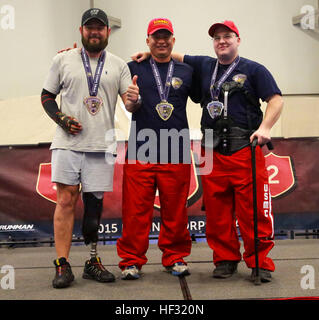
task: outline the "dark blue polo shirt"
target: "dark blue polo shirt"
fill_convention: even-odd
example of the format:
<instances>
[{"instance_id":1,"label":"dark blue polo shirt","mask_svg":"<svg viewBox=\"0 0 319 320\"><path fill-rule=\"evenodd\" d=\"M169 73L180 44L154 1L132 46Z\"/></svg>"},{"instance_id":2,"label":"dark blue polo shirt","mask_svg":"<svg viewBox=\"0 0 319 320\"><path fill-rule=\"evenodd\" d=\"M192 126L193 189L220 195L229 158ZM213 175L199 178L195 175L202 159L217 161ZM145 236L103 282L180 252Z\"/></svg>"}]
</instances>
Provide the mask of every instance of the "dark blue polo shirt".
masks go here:
<instances>
[{"instance_id":1,"label":"dark blue polo shirt","mask_svg":"<svg viewBox=\"0 0 319 320\"><path fill-rule=\"evenodd\" d=\"M128 159L137 159L143 161L144 157L146 162L155 163L190 163L190 141L186 111L187 100L189 96L196 102L199 102L193 89L193 68L187 64L174 61L174 70L171 87L167 101L173 105L174 109L170 118L165 121L159 115L155 106L161 102L156 83L149 60L149 59L139 63L133 61L128 64L132 77L137 74L138 78L137 83L139 87L142 104L140 108L132 114L132 121L127 153ZM166 79L169 63L156 63L164 86Z\"/></svg>"},{"instance_id":2,"label":"dark blue polo shirt","mask_svg":"<svg viewBox=\"0 0 319 320\"><path fill-rule=\"evenodd\" d=\"M236 75L245 75L247 78L244 83L244 88L258 100L264 101L276 94L282 94L270 72L262 65L256 62L240 57L240 61L236 67L225 81L230 83ZM210 116L206 107L208 103L212 100L210 92L211 78L214 71L217 59L207 56L194 56L184 55L184 62L192 66L196 77L195 83L197 84L202 96L201 105L203 108L201 123L202 128L211 128L215 121ZM235 92L229 97L228 104L228 114L235 124L243 128L249 128L247 109L247 99L242 92ZM250 107L252 124L255 130L259 126L262 115L262 113L259 107ZM219 64L216 81L218 81L229 67L229 65L223 65ZM219 101L224 102L224 97L222 93L219 96Z\"/></svg>"}]
</instances>

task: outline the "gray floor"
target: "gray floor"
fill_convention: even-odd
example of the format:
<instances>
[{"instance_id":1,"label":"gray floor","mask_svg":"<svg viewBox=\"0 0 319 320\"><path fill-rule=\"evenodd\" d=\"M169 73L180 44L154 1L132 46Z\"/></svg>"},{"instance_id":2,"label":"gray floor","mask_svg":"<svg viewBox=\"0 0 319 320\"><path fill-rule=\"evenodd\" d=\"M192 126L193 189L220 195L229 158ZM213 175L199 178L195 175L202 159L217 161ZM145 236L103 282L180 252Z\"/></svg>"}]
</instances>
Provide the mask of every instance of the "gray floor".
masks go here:
<instances>
[{"instance_id":1,"label":"gray floor","mask_svg":"<svg viewBox=\"0 0 319 320\"><path fill-rule=\"evenodd\" d=\"M0 268L5 265L13 265L15 272L15 288L5 290L0 285L0 300L139 300L184 300L185 298L179 278L166 273L160 263L161 256L156 244L151 244L147 255L150 261L143 268L143 273L141 279L134 281L124 281L120 279L120 271L117 266L119 259L117 255L115 245L99 246L99 253L103 263L118 278L115 283L103 284L81 278L84 262L89 256L88 247L72 245L70 260L76 279L70 288L57 290L52 288L51 282L55 272L52 261L55 257L55 247L12 248L0 248ZM275 246L270 255L274 260L276 265L276 271L273 275L273 282L256 286L248 280L250 272L242 261L239 265L238 273L228 279L222 280L212 278L213 266L211 262L212 253L205 242L198 242L193 244L192 253L187 259L192 274L185 278L192 300L247 299L257 299L303 297L319 297L319 239L298 239L296 240L277 240ZM308 285L313 278L315 289L302 289L301 284L302 277ZM314 274L305 274L301 272L301 268L306 265L313 267ZM0 273L0 280L5 277L5 273Z\"/></svg>"}]
</instances>

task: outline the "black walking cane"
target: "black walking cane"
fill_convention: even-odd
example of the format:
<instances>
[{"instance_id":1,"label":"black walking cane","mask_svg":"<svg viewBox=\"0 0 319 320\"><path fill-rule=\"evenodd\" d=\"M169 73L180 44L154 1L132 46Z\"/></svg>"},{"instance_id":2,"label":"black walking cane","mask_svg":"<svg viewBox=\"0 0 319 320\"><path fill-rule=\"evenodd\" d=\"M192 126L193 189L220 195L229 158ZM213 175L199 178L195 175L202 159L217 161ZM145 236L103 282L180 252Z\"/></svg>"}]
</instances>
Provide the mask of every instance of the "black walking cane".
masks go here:
<instances>
[{"instance_id":1,"label":"black walking cane","mask_svg":"<svg viewBox=\"0 0 319 320\"><path fill-rule=\"evenodd\" d=\"M253 193L253 207L254 215L253 213L254 231L254 238L255 260L255 274L253 280L255 285L261 285L261 280L259 272L259 265L258 248L259 244L258 231L258 218L257 211L258 213L257 206L257 191L256 170L256 147L258 143L258 139L256 137L251 144L251 150L252 158L251 156L252 171ZM270 141L266 144L269 150L273 150L274 148L271 141Z\"/></svg>"},{"instance_id":2,"label":"black walking cane","mask_svg":"<svg viewBox=\"0 0 319 320\"><path fill-rule=\"evenodd\" d=\"M256 137L251 144L251 156L252 172L253 194L253 213L254 231L254 235L255 267L255 274L253 280L255 285L260 285L261 281L259 271L258 247L259 243L258 232L258 226L257 205L257 193L256 172L256 152L255 154L257 143L258 145L258 140Z\"/></svg>"}]
</instances>

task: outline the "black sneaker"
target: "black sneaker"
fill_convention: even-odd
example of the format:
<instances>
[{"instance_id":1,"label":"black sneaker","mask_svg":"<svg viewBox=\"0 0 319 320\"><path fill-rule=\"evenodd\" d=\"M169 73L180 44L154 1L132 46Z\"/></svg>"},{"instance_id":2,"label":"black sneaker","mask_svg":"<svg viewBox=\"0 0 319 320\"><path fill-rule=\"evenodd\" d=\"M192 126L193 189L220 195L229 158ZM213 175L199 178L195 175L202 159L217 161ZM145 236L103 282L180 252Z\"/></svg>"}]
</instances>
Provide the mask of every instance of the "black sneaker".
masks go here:
<instances>
[{"instance_id":1,"label":"black sneaker","mask_svg":"<svg viewBox=\"0 0 319 320\"><path fill-rule=\"evenodd\" d=\"M66 258L62 257L53 261L56 268L56 273L55 277L52 282L53 287L56 288L65 288L69 286L74 279L74 275L73 275L70 264L67 262Z\"/></svg>"},{"instance_id":2,"label":"black sneaker","mask_svg":"<svg viewBox=\"0 0 319 320\"><path fill-rule=\"evenodd\" d=\"M259 272L260 280L262 283L271 282L272 280L271 272L269 270L261 268L259 268ZM251 281L255 281L256 277L256 268L252 268L251 279Z\"/></svg>"},{"instance_id":3,"label":"black sneaker","mask_svg":"<svg viewBox=\"0 0 319 320\"><path fill-rule=\"evenodd\" d=\"M85 279L88 279L95 280L99 282L114 282L115 278L113 274L104 268L99 257L94 257L96 258L90 258L92 259L86 261L84 268L83 276L81 276Z\"/></svg>"},{"instance_id":4,"label":"black sneaker","mask_svg":"<svg viewBox=\"0 0 319 320\"><path fill-rule=\"evenodd\" d=\"M213 277L216 278L226 278L230 277L235 273L237 272L237 268L238 262L236 261L223 261L219 263L218 264L214 270L213 273Z\"/></svg>"}]
</instances>

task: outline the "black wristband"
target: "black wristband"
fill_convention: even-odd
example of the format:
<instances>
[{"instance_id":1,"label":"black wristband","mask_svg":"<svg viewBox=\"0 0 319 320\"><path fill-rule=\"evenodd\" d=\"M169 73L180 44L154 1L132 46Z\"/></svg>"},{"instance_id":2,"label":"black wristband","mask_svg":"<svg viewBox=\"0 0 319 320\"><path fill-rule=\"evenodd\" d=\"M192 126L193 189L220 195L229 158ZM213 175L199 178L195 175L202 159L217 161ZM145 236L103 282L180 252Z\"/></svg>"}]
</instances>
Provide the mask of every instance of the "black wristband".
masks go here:
<instances>
[{"instance_id":1,"label":"black wristband","mask_svg":"<svg viewBox=\"0 0 319 320\"><path fill-rule=\"evenodd\" d=\"M41 102L46 112L52 120L53 119L57 124L59 120L59 118L57 117L57 113L61 112L60 111L57 104L55 100L56 96L56 95L44 89L43 88L41 95Z\"/></svg>"}]
</instances>

